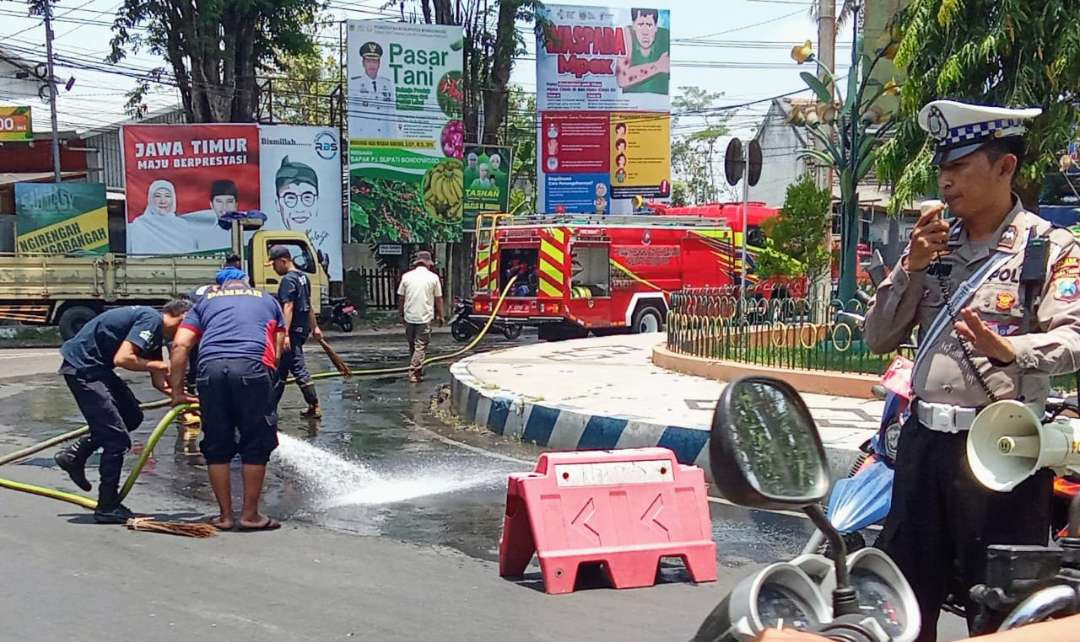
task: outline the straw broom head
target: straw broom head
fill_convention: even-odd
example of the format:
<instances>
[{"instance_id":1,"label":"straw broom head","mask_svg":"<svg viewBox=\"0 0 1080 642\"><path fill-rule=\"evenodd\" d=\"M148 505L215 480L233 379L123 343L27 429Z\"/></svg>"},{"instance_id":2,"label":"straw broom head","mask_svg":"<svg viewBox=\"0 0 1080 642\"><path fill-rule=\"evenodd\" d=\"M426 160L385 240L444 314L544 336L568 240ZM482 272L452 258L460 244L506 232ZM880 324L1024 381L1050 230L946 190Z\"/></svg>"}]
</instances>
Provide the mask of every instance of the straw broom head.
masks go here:
<instances>
[{"instance_id":1,"label":"straw broom head","mask_svg":"<svg viewBox=\"0 0 1080 642\"><path fill-rule=\"evenodd\" d=\"M155 532L197 538L206 538L214 536L218 533L218 529L209 523L187 522L158 521L150 517L136 517L128 520L126 524L129 530L149 532Z\"/></svg>"},{"instance_id":2,"label":"straw broom head","mask_svg":"<svg viewBox=\"0 0 1080 642\"><path fill-rule=\"evenodd\" d=\"M352 376L352 371L342 358L338 355L324 338L320 337L318 340L321 346L335 367L343 376L348 377Z\"/></svg>"}]
</instances>

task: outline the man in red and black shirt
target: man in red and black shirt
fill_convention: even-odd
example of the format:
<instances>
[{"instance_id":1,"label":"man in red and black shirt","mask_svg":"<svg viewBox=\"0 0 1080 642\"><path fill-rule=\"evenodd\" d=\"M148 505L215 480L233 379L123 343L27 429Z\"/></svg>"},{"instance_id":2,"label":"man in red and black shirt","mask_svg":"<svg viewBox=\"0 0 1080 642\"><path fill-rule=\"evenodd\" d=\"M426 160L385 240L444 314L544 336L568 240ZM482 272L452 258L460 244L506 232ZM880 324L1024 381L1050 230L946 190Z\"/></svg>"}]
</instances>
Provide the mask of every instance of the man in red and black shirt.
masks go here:
<instances>
[{"instance_id":1,"label":"man in red and black shirt","mask_svg":"<svg viewBox=\"0 0 1080 642\"><path fill-rule=\"evenodd\" d=\"M275 396L276 372L282 352L286 327L281 307L273 297L249 286L243 280L231 280L209 293L185 317L173 342L170 377L175 405L197 401L184 393L182 384L190 350L197 345L199 354L196 382L202 418L203 436L200 448L207 462L210 482L219 505L220 515L209 523L227 531L234 526L230 478L230 462L239 453L243 465L244 497L239 526L241 530L272 530L281 526L278 522L261 514L258 509L268 458L278 444Z\"/></svg>"}]
</instances>

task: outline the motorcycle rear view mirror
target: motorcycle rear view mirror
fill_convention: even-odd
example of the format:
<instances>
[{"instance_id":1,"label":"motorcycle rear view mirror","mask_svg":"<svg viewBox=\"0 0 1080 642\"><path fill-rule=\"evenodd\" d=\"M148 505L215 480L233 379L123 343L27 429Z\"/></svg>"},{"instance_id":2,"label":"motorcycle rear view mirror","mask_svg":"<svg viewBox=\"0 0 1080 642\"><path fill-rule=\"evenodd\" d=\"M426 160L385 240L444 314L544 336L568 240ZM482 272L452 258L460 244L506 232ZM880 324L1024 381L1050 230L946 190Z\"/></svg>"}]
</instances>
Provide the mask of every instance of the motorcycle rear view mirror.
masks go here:
<instances>
[{"instance_id":1,"label":"motorcycle rear view mirror","mask_svg":"<svg viewBox=\"0 0 1080 642\"><path fill-rule=\"evenodd\" d=\"M828 495L830 483L826 454L810 413L797 391L785 382L768 377L750 376L733 381L724 389L714 413L710 442L710 459L714 482L724 497L740 505L761 508L803 507L819 503Z\"/></svg>"}]
</instances>

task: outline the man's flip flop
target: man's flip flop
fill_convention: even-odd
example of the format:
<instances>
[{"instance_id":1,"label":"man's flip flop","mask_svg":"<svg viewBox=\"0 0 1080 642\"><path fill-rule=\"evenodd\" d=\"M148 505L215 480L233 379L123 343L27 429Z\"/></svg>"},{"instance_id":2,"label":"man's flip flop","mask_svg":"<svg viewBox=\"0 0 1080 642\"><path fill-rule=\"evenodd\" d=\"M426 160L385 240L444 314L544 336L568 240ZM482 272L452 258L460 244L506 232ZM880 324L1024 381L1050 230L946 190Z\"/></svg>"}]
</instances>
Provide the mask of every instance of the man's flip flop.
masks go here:
<instances>
[{"instance_id":1,"label":"man's flip flop","mask_svg":"<svg viewBox=\"0 0 1080 642\"><path fill-rule=\"evenodd\" d=\"M258 526L247 526L239 525L239 531L243 532L266 531L276 530L281 528L282 524L273 519L268 517L264 523Z\"/></svg>"}]
</instances>

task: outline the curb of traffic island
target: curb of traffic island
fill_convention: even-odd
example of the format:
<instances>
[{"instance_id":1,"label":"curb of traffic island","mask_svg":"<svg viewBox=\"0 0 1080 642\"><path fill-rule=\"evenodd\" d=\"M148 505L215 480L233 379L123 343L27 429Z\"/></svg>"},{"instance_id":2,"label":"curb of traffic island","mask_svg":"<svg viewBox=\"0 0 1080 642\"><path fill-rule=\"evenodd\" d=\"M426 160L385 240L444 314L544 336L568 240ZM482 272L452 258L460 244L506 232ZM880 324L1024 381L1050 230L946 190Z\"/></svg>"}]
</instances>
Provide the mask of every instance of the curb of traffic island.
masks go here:
<instances>
[{"instance_id":1,"label":"curb of traffic island","mask_svg":"<svg viewBox=\"0 0 1080 642\"><path fill-rule=\"evenodd\" d=\"M709 482L713 482L709 462L709 429L656 424L638 417L594 415L586 409L568 406L555 406L538 399L523 396L476 379L469 370L469 363L484 356L480 354L464 358L451 366L451 408L457 418L470 425L484 428L496 434L555 450L602 450L659 446L672 450L680 463L699 466L703 469ZM851 447L835 447L826 440L825 449L834 477L845 477L860 453Z\"/></svg>"},{"instance_id":2,"label":"curb of traffic island","mask_svg":"<svg viewBox=\"0 0 1080 642\"><path fill-rule=\"evenodd\" d=\"M778 378L788 383L801 392L807 393L866 399L874 399L872 387L880 382L880 378L868 375L815 371L764 366L733 361L709 359L680 354L671 351L663 344L658 344L652 350L652 362L657 366L671 371L718 381L728 382L743 376L757 374Z\"/></svg>"},{"instance_id":3,"label":"curb of traffic island","mask_svg":"<svg viewBox=\"0 0 1080 642\"><path fill-rule=\"evenodd\" d=\"M58 327L52 326L6 325L0 327L0 344L5 348L35 348L58 347L63 343Z\"/></svg>"},{"instance_id":4,"label":"curb of traffic island","mask_svg":"<svg viewBox=\"0 0 1080 642\"><path fill-rule=\"evenodd\" d=\"M477 380L469 371L469 364L483 354L462 359L451 366L451 406L455 415L468 424L485 428L494 433L555 450L604 450L659 446L672 450L680 463L702 467L709 478L708 429L655 424L632 417L595 415L582 408L546 404L541 400L526 397Z\"/></svg>"}]
</instances>

